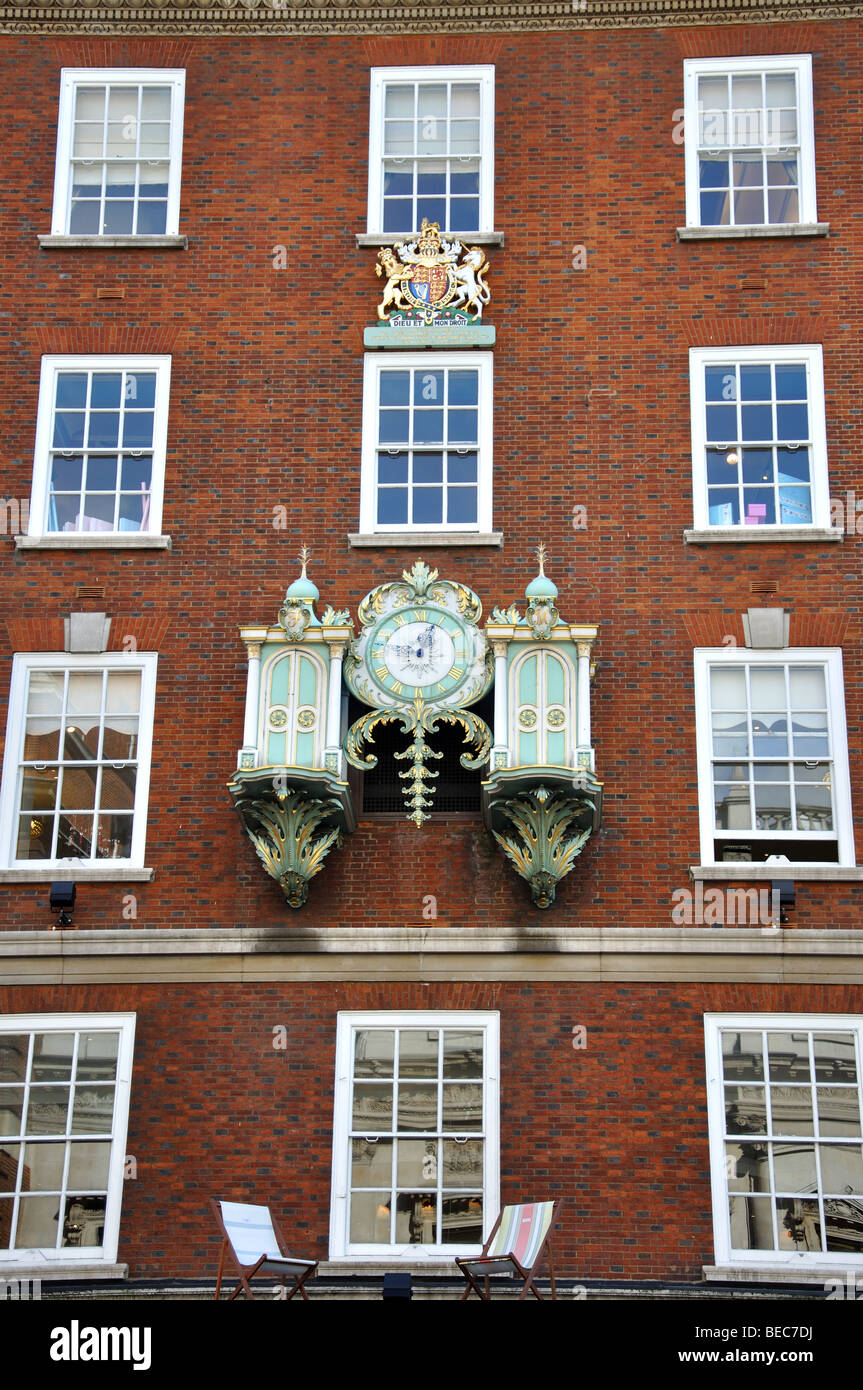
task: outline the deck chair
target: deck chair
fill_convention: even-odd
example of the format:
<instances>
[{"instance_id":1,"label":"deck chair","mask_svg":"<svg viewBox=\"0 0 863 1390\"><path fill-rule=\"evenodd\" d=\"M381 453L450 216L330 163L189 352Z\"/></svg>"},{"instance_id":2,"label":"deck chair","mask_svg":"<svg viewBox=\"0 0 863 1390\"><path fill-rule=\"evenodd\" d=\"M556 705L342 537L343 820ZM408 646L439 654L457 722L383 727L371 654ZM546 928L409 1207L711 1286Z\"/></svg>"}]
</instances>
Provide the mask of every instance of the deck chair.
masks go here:
<instances>
[{"instance_id":1,"label":"deck chair","mask_svg":"<svg viewBox=\"0 0 863 1390\"><path fill-rule=\"evenodd\" d=\"M297 1292L308 1302L304 1282L317 1271L318 1262L291 1258L287 1253L284 1240L275 1223L269 1206L223 1201L211 1197L211 1206L223 1237L215 1296L219 1300L226 1255L231 1257L239 1276L239 1282L229 1297L229 1301L237 1297L242 1289L251 1300L253 1296L249 1281L259 1275L274 1277L282 1282L283 1291L287 1290L287 1279L292 1281L290 1291L283 1294L289 1300Z\"/></svg>"},{"instance_id":2,"label":"deck chair","mask_svg":"<svg viewBox=\"0 0 863 1390\"><path fill-rule=\"evenodd\" d=\"M507 1206L503 1208L480 1255L472 1257L456 1258L455 1262L468 1281L462 1300L467 1299L473 1289L484 1301L490 1301L490 1276L503 1274L514 1275L524 1280L519 1299L524 1299L530 1290L538 1300L543 1298L534 1281L543 1256L547 1253L552 1299L556 1299L556 1295L549 1236L560 1201L547 1201Z\"/></svg>"}]
</instances>

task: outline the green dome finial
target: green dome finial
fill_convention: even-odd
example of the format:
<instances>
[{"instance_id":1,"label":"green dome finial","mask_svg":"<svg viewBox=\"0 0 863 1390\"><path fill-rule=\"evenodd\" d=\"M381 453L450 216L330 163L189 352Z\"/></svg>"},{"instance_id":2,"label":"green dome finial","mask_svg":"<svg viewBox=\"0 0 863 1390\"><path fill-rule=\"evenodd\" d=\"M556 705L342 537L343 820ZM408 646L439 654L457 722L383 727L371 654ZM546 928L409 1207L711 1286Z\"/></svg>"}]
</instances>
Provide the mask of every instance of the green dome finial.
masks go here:
<instances>
[{"instance_id":1,"label":"green dome finial","mask_svg":"<svg viewBox=\"0 0 863 1390\"><path fill-rule=\"evenodd\" d=\"M307 576L307 567L310 557L310 552L307 546L303 544L298 558L301 564L301 576L288 587L285 598L297 598L309 601L312 605L319 597L319 591L317 587Z\"/></svg>"},{"instance_id":2,"label":"green dome finial","mask_svg":"<svg viewBox=\"0 0 863 1390\"><path fill-rule=\"evenodd\" d=\"M539 566L539 574L528 585L525 591L525 597L529 599L542 597L556 599L558 595L558 590L554 583L545 575L544 568L546 557L546 549L544 543L540 542L536 550Z\"/></svg>"}]
</instances>

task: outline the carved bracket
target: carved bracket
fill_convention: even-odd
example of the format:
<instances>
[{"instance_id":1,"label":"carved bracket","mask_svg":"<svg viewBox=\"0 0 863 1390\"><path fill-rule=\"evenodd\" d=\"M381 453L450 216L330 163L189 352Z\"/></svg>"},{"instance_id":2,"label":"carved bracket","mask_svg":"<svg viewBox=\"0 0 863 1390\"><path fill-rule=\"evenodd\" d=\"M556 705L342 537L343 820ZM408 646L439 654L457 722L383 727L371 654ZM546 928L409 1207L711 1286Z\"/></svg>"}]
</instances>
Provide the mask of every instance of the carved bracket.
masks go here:
<instances>
[{"instance_id":1,"label":"carved bracket","mask_svg":"<svg viewBox=\"0 0 863 1390\"><path fill-rule=\"evenodd\" d=\"M570 872L588 840L598 819L598 803L589 791L551 791L541 785L509 800L496 800L493 808L495 820L507 828L499 831L492 826L492 833L518 874L528 882L534 904L543 910L554 902L557 883Z\"/></svg>"},{"instance_id":2,"label":"carved bracket","mask_svg":"<svg viewBox=\"0 0 863 1390\"><path fill-rule=\"evenodd\" d=\"M278 882L290 907L298 910L306 903L310 879L319 873L330 850L342 843L343 808L336 798L312 798L299 790L288 788L262 795L259 790L245 789L235 782L230 786L240 818L267 873Z\"/></svg>"}]
</instances>

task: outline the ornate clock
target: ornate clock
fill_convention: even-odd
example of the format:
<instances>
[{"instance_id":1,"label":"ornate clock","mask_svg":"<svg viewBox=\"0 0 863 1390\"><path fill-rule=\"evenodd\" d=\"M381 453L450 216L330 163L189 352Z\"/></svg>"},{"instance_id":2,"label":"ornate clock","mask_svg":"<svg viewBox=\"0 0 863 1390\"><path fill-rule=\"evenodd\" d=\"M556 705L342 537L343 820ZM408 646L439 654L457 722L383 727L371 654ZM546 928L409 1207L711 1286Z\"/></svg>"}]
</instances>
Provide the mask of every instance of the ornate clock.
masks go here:
<instances>
[{"instance_id":1,"label":"ornate clock","mask_svg":"<svg viewBox=\"0 0 863 1390\"><path fill-rule=\"evenodd\" d=\"M466 768L479 768L488 757L492 735L484 722L465 708L486 693L494 674L484 634L477 625L482 609L477 595L463 585L438 579L438 573L417 560L410 572L404 570L402 580L381 585L364 598L357 612L363 629L353 642L345 666L345 679L352 692L373 710L354 723L345 742L345 754L353 765L365 769L375 764L376 758L359 750L378 724L399 720L405 733L415 734L410 747L397 757L411 759L411 770L400 773L413 820L419 826L424 821L437 774L424 766L427 760L442 756L427 746L422 733L435 731L439 721L462 724L466 742L474 744L475 756L461 755Z\"/></svg>"}]
</instances>

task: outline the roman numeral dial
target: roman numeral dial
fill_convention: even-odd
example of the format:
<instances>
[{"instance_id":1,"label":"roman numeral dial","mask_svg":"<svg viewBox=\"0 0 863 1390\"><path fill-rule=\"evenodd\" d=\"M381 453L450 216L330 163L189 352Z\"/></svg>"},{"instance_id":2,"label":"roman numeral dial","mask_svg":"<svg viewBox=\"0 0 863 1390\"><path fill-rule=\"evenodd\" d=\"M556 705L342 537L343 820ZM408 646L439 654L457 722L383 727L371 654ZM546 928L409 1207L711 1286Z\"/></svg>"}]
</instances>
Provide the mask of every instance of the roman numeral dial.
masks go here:
<instances>
[{"instance_id":1,"label":"roman numeral dial","mask_svg":"<svg viewBox=\"0 0 863 1390\"><path fill-rule=\"evenodd\" d=\"M390 695L409 700L421 695L438 700L456 688L464 678L469 665L464 628L453 614L425 605L417 605L388 615L377 625L369 640L367 669L378 685Z\"/></svg>"}]
</instances>

